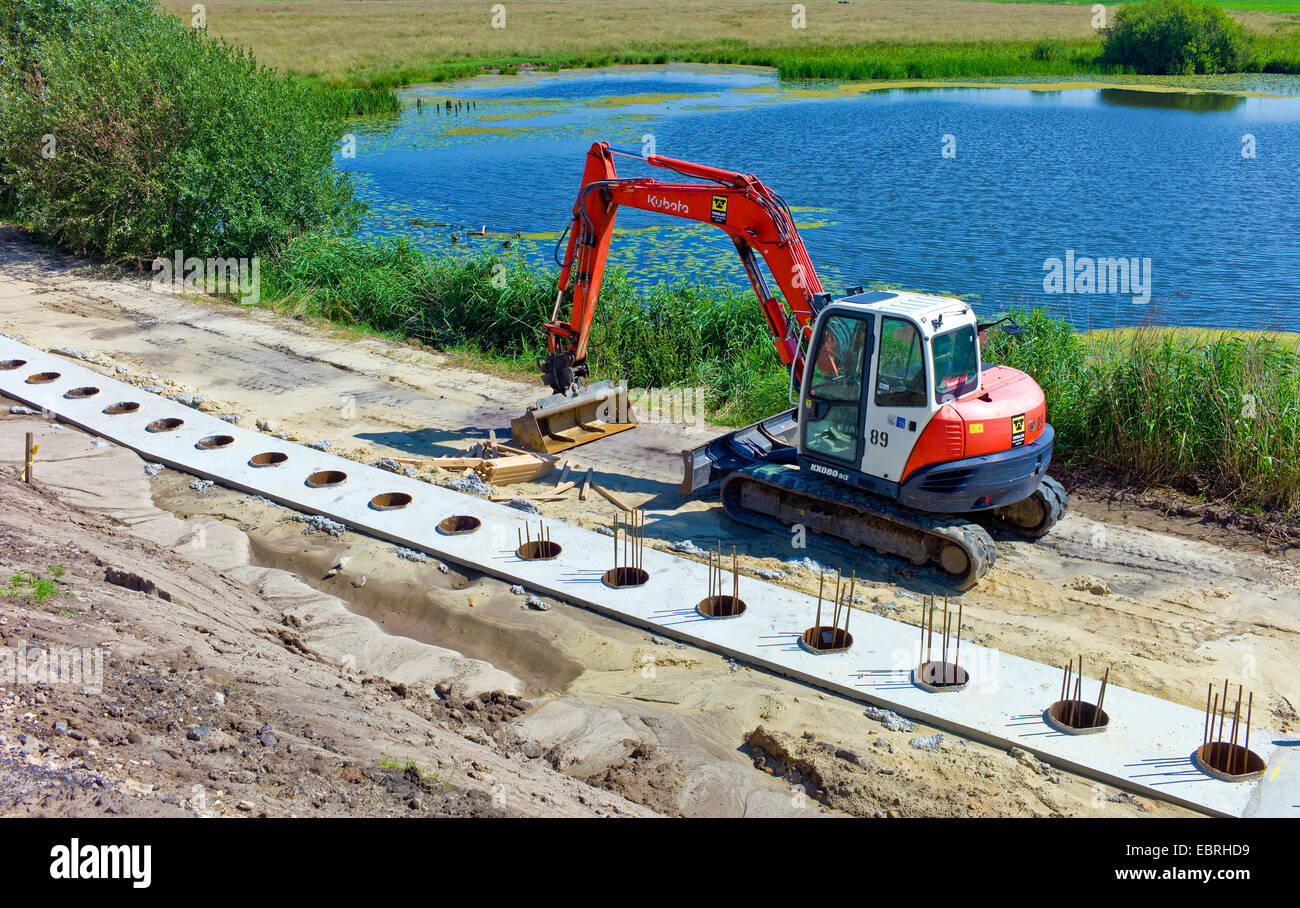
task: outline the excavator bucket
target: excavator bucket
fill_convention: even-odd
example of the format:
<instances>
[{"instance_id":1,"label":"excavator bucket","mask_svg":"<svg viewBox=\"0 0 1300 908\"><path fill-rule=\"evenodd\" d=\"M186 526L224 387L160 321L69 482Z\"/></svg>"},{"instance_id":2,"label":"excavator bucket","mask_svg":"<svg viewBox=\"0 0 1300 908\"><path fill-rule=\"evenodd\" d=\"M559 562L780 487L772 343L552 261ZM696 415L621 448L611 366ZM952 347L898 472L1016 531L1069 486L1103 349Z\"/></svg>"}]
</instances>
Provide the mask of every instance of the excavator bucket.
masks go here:
<instances>
[{"instance_id":1,"label":"excavator bucket","mask_svg":"<svg viewBox=\"0 0 1300 908\"><path fill-rule=\"evenodd\" d=\"M511 437L513 445L547 454L554 454L635 427L638 421L631 407L626 387L613 387L610 382L601 382L584 389L580 395L572 397L560 394L543 399L521 416L511 420Z\"/></svg>"},{"instance_id":2,"label":"excavator bucket","mask_svg":"<svg viewBox=\"0 0 1300 908\"><path fill-rule=\"evenodd\" d=\"M677 491L684 495L690 495L712 482L719 481L737 470L761 463L795 463L798 426L796 410L791 409L715 438L695 448L682 451L685 473Z\"/></svg>"}]
</instances>

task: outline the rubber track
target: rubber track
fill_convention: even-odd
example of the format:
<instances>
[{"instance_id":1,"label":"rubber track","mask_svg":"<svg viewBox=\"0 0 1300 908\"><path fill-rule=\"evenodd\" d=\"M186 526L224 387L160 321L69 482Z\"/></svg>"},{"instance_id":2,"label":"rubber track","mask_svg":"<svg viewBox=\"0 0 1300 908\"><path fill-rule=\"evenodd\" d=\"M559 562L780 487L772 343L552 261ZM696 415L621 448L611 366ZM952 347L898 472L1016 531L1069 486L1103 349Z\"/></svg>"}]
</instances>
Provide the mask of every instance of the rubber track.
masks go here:
<instances>
[{"instance_id":1,"label":"rubber track","mask_svg":"<svg viewBox=\"0 0 1300 908\"><path fill-rule=\"evenodd\" d=\"M1022 527L1010 520L999 517L997 511L971 514L973 518L988 527L1009 532L1026 540L1036 541L1050 531L1065 513L1068 507L1068 496L1061 483L1045 475L1038 488L1033 494L1045 502L1047 509L1047 515L1041 523L1032 528Z\"/></svg>"},{"instance_id":2,"label":"rubber track","mask_svg":"<svg viewBox=\"0 0 1300 908\"><path fill-rule=\"evenodd\" d=\"M741 504L741 491L747 483L779 489L785 496L803 499L802 507L820 506L832 511L854 510L871 516L876 530L884 523L956 544L966 552L970 566L965 574L955 578L957 591L971 588L991 569L997 557L992 537L985 528L959 515L950 516L925 513L908 508L888 499L829 480L791 466L764 464L737 471L724 480L721 489L721 499L727 514L738 522L777 534L788 534L791 526L774 516L753 512ZM845 537L829 537L860 550L865 547ZM951 577L935 558L930 559L942 575ZM904 549L912 543L904 538L899 547ZM905 557L894 552L885 551L881 553Z\"/></svg>"}]
</instances>

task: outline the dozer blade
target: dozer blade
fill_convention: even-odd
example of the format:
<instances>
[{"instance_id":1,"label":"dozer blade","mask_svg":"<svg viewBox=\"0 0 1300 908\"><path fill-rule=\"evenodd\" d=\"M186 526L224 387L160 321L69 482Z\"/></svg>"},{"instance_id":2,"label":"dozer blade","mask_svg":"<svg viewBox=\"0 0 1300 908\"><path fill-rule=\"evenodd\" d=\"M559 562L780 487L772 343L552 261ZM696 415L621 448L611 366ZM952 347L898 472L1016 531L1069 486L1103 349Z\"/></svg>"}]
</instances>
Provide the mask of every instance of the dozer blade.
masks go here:
<instances>
[{"instance_id":1,"label":"dozer blade","mask_svg":"<svg viewBox=\"0 0 1300 908\"><path fill-rule=\"evenodd\" d=\"M511 437L513 445L547 454L554 454L635 427L638 423L629 401L626 388L613 386L608 382L600 382L585 389L580 395L572 397L559 394L543 399L521 416L511 420Z\"/></svg>"},{"instance_id":2,"label":"dozer blade","mask_svg":"<svg viewBox=\"0 0 1300 908\"><path fill-rule=\"evenodd\" d=\"M791 464L795 462L798 424L795 410L790 409L713 439L702 445L683 451L684 475L678 490L682 495L689 495L712 482L723 479L734 471L764 462Z\"/></svg>"}]
</instances>

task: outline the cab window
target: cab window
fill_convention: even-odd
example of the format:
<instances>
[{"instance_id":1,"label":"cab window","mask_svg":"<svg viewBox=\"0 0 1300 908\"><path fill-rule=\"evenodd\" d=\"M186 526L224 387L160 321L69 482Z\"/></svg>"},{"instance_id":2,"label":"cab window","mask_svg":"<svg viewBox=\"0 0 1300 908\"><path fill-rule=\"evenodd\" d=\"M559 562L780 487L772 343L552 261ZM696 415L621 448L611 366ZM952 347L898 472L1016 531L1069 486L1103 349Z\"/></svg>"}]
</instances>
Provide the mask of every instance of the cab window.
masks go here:
<instances>
[{"instance_id":1,"label":"cab window","mask_svg":"<svg viewBox=\"0 0 1300 908\"><path fill-rule=\"evenodd\" d=\"M862 399L864 392L864 368L869 356L872 341L871 322L867 319L836 315L828 318L820 330L813 354L811 376L805 396L800 420L806 451L848 464L854 463L859 456Z\"/></svg>"},{"instance_id":2,"label":"cab window","mask_svg":"<svg viewBox=\"0 0 1300 908\"><path fill-rule=\"evenodd\" d=\"M974 327L968 325L943 334L937 335L931 341L934 360L935 392L936 400L942 402L953 400L977 388L979 382L978 351Z\"/></svg>"},{"instance_id":3,"label":"cab window","mask_svg":"<svg viewBox=\"0 0 1300 908\"><path fill-rule=\"evenodd\" d=\"M812 396L824 400L857 402L861 398L862 369L866 358L869 323L860 318L835 316L829 319L821 335L814 360L811 388Z\"/></svg>"},{"instance_id":4,"label":"cab window","mask_svg":"<svg viewBox=\"0 0 1300 908\"><path fill-rule=\"evenodd\" d=\"M879 363L875 391L875 402L878 406L901 407L921 407L927 405L926 380L921 337L916 327L909 321L893 317L885 317L882 322Z\"/></svg>"}]
</instances>

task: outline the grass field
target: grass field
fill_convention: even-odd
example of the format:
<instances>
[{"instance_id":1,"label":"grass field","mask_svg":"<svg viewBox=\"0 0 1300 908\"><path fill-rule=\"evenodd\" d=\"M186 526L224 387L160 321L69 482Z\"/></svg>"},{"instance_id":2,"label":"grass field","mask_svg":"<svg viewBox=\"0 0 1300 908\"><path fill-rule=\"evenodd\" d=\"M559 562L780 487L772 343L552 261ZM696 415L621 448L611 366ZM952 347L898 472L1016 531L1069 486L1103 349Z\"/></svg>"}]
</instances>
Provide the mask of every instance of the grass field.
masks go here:
<instances>
[{"instance_id":1,"label":"grass field","mask_svg":"<svg viewBox=\"0 0 1300 908\"><path fill-rule=\"evenodd\" d=\"M284 71L325 80L364 85L391 85L468 76L487 66L509 67L522 63L578 66L674 60L776 65L784 75L834 78L929 77L1058 73L1073 68L1069 61L1036 59L1032 48L1041 40L1062 42L1069 55L1097 49L1089 4L994 2L979 0L805 0L805 28L794 28L790 4L758 0L628 0L622 3L591 0L513 0L506 4L505 28L494 28L490 3L474 0L210 0L206 5L208 32L252 48L260 61ZM1300 44L1300 19L1275 12L1235 12L1253 35L1289 34ZM164 0L186 22L191 16L189 0ZM1253 0L1299 12L1300 0ZM921 59L920 69L899 70L898 61ZM828 70L821 61L836 61Z\"/></svg>"}]
</instances>

